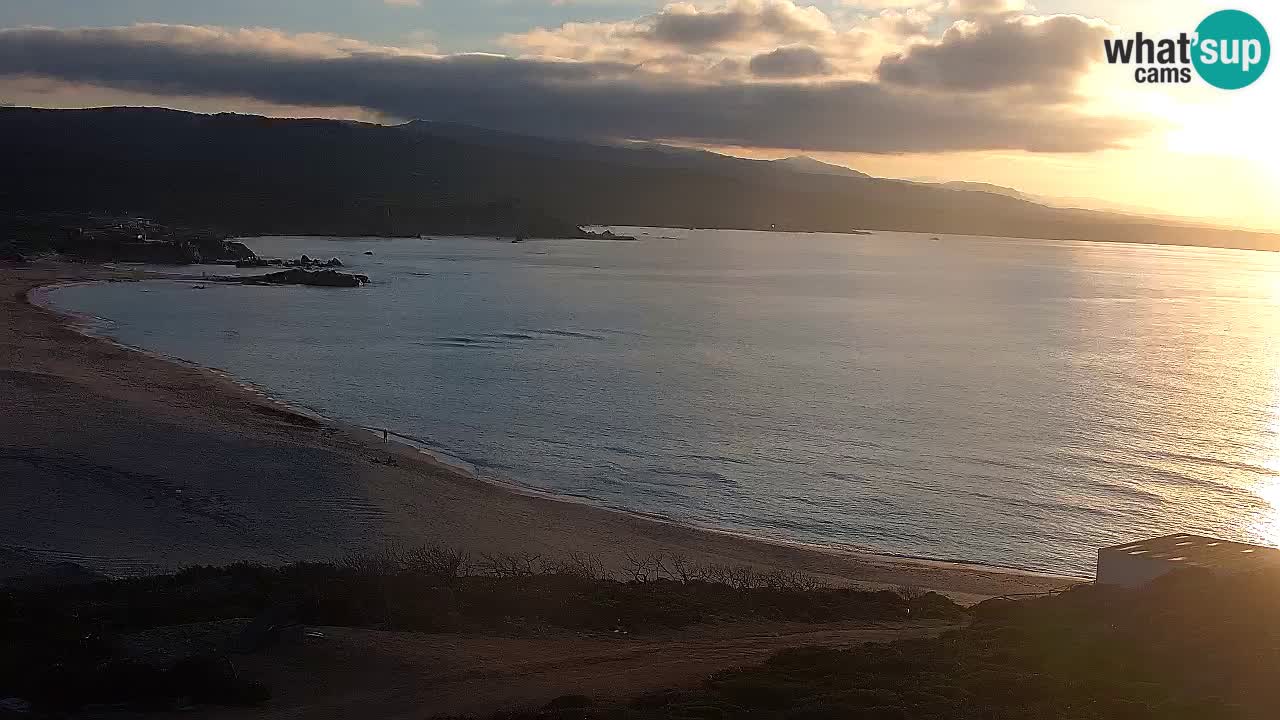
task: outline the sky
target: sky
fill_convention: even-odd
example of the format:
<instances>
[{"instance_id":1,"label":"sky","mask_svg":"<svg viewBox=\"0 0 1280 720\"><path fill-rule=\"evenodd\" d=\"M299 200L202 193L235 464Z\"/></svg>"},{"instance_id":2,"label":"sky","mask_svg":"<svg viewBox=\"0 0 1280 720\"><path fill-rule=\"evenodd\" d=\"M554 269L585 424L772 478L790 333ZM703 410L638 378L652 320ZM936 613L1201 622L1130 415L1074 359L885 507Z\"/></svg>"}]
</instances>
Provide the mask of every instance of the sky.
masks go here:
<instances>
[{"instance_id":1,"label":"sky","mask_svg":"<svg viewBox=\"0 0 1280 720\"><path fill-rule=\"evenodd\" d=\"M1220 90L1202 82L1154 85L1135 83L1132 67L1104 63L1103 40L1112 37L1178 35L1224 5L1196 0L1109 2L1094 0L720 0L128 0L0 0L0 103L49 107L151 105L193 110L346 118L391 123L417 118L460 122L508 131L608 140L662 141L752 157L812 156L883 177L988 182L1055 199L1089 199L1083 204L1201 219L1244 227L1280 230L1280 144L1276 130L1280 69L1271 69L1246 89ZM1280 26L1280 4L1263 0L1238 0L1230 6L1250 12L1274 35Z\"/></svg>"}]
</instances>

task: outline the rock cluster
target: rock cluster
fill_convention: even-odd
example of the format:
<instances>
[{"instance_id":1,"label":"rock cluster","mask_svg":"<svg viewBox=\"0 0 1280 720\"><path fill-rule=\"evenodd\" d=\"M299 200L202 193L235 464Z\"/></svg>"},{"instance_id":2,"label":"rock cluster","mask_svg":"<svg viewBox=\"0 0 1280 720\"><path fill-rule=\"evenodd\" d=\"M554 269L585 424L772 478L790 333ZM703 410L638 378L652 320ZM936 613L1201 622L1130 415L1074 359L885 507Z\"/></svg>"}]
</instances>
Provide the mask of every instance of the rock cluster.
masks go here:
<instances>
[{"instance_id":1,"label":"rock cluster","mask_svg":"<svg viewBox=\"0 0 1280 720\"><path fill-rule=\"evenodd\" d=\"M282 271L237 279L243 284L260 285L302 285L328 287L358 287L369 282L368 276L357 274L339 272L331 269L319 270L310 270L299 268L293 268Z\"/></svg>"}]
</instances>

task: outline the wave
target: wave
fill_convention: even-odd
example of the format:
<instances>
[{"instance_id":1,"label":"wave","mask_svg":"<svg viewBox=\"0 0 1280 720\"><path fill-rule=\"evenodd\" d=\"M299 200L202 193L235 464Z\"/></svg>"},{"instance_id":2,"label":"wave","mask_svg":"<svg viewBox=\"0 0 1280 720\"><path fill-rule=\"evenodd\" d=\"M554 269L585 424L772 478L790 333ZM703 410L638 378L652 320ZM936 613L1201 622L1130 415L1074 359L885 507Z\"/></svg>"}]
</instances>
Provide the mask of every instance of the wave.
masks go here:
<instances>
[{"instance_id":1,"label":"wave","mask_svg":"<svg viewBox=\"0 0 1280 720\"><path fill-rule=\"evenodd\" d=\"M1140 453L1153 458L1189 462L1217 468L1229 469L1271 477L1280 473L1265 467L1248 463L1221 459L1191 454L1157 450L1151 450Z\"/></svg>"},{"instance_id":2,"label":"wave","mask_svg":"<svg viewBox=\"0 0 1280 720\"><path fill-rule=\"evenodd\" d=\"M751 461L720 455L686 454L676 454L672 457L683 459L699 460L740 465L752 465Z\"/></svg>"},{"instance_id":3,"label":"wave","mask_svg":"<svg viewBox=\"0 0 1280 720\"><path fill-rule=\"evenodd\" d=\"M523 343L558 338L570 338L602 341L606 339L605 335L583 331L560 329L542 329L538 330L510 330L481 333L474 335L459 335L437 336L430 344L441 344L453 346L484 347L499 347L505 344Z\"/></svg>"},{"instance_id":4,"label":"wave","mask_svg":"<svg viewBox=\"0 0 1280 720\"><path fill-rule=\"evenodd\" d=\"M558 329L542 329L529 331L537 334L554 336L586 339L602 341L608 339L603 335L585 331Z\"/></svg>"},{"instance_id":5,"label":"wave","mask_svg":"<svg viewBox=\"0 0 1280 720\"><path fill-rule=\"evenodd\" d=\"M649 472L659 476L682 477L698 480L708 480L730 485L737 485L737 481L731 479L720 473L712 471L703 471L684 469L677 469L657 467L658 468L649 468Z\"/></svg>"}]
</instances>

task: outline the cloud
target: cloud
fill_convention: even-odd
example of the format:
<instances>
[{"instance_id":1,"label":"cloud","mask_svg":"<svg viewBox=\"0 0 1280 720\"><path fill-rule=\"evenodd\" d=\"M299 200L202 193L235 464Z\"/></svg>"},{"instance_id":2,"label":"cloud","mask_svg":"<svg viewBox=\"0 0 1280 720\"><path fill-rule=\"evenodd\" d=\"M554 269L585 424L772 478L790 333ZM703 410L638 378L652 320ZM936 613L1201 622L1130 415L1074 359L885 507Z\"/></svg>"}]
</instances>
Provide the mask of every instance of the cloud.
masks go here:
<instances>
[{"instance_id":1,"label":"cloud","mask_svg":"<svg viewBox=\"0 0 1280 720\"><path fill-rule=\"evenodd\" d=\"M661 42L684 47L697 47L769 37L788 39L814 39L832 31L829 18L817 7L799 7L789 0L733 0L724 7L702 10L687 2L671 3L660 12L637 23L635 33Z\"/></svg>"},{"instance_id":2,"label":"cloud","mask_svg":"<svg viewBox=\"0 0 1280 720\"><path fill-rule=\"evenodd\" d=\"M724 4L713 7L681 2L670 3L659 11L637 19L614 22L569 22L555 28L540 28L501 37L502 45L536 56L592 61L611 61L643 65L647 71L696 75L703 74L724 75L745 70L751 57L771 48L792 45L806 45L817 48L827 57L849 59L862 38L837 32L827 15L817 7L797 5L793 0L725 0Z\"/></svg>"},{"instance_id":3,"label":"cloud","mask_svg":"<svg viewBox=\"0 0 1280 720\"><path fill-rule=\"evenodd\" d=\"M1070 15L1057 15L1047 17L1019 16L987 21L959 21L950 26L937 41L914 44L903 53L882 58L878 70L879 79L892 84L925 89L973 92L1021 90L1035 93L1045 98L1068 99L1083 77L1100 58L1103 38L1112 35L1112 28L1103 22Z\"/></svg>"},{"instance_id":4,"label":"cloud","mask_svg":"<svg viewBox=\"0 0 1280 720\"><path fill-rule=\"evenodd\" d=\"M762 43L785 43L811 41L833 35L835 31L828 16L818 7L797 5L793 0L728 0L723 6L703 8L688 2L670 3L657 12L638 19L615 22L570 22L554 30L545 28L506 36L504 40L509 45L544 48L605 41L661 49L656 52L698 52L747 44L757 47Z\"/></svg>"},{"instance_id":5,"label":"cloud","mask_svg":"<svg viewBox=\"0 0 1280 720\"><path fill-rule=\"evenodd\" d=\"M840 5L863 10L873 10L919 8L946 4L938 0L840 0Z\"/></svg>"},{"instance_id":6,"label":"cloud","mask_svg":"<svg viewBox=\"0 0 1280 720\"><path fill-rule=\"evenodd\" d=\"M1026 8L1025 0L950 0L947 5L948 14L959 17L964 18L1020 12Z\"/></svg>"},{"instance_id":7,"label":"cloud","mask_svg":"<svg viewBox=\"0 0 1280 720\"><path fill-rule=\"evenodd\" d=\"M892 38L902 38L925 35L933 18L927 13L921 10L913 8L902 10L890 8L882 10L879 14L868 19L867 24L868 28L877 33Z\"/></svg>"},{"instance_id":8,"label":"cloud","mask_svg":"<svg viewBox=\"0 0 1280 720\"><path fill-rule=\"evenodd\" d=\"M826 74L849 79L872 79L876 63L882 55L905 49L905 43L924 34L932 18L921 9L886 9L872 14L859 14L840 27L819 7L798 5L794 0L726 0L719 6L674 3L638 19L613 22L570 22L554 28L539 28L503 36L499 44L526 55L588 61L606 61L640 65L650 72L722 77L747 74L751 59L780 47L808 46L827 60Z\"/></svg>"},{"instance_id":9,"label":"cloud","mask_svg":"<svg viewBox=\"0 0 1280 720\"><path fill-rule=\"evenodd\" d=\"M194 55L267 55L285 58L340 58L363 54L376 54L392 56L419 56L429 54L427 50L378 45L325 33L288 33L277 29L256 27L229 29L223 27L142 23L123 27L57 29L33 27L0 30L10 52L21 51L18 43L29 41L35 43L57 43L72 47L93 47L129 52L146 52L160 48L173 56ZM108 58L113 61L128 62L128 58Z\"/></svg>"},{"instance_id":10,"label":"cloud","mask_svg":"<svg viewBox=\"0 0 1280 720\"><path fill-rule=\"evenodd\" d=\"M382 0L387 5L405 7L421 7L421 0Z\"/></svg>"},{"instance_id":11,"label":"cloud","mask_svg":"<svg viewBox=\"0 0 1280 720\"><path fill-rule=\"evenodd\" d=\"M175 108L209 114L229 112L277 117L300 117L351 120L385 124L398 121L379 112L355 106L311 106L283 104L239 96L204 95L198 96L159 95L145 92L132 92L92 85L35 77L0 77L0 105L28 106L50 108L74 108L120 106Z\"/></svg>"},{"instance_id":12,"label":"cloud","mask_svg":"<svg viewBox=\"0 0 1280 720\"><path fill-rule=\"evenodd\" d=\"M833 69L824 56L813 47L801 45L780 47L770 52L757 55L750 59L749 68L752 74L759 77L782 78L791 78L806 77L830 74Z\"/></svg>"},{"instance_id":13,"label":"cloud","mask_svg":"<svg viewBox=\"0 0 1280 720\"><path fill-rule=\"evenodd\" d=\"M169 97L241 97L285 107L358 107L382 116L458 122L524 133L592 138L674 140L713 145L881 153L1008 149L1055 152L1095 150L1120 145L1148 128L1137 120L1087 114L1062 105L1045 106L988 93L933 92L934 83L904 88L898 83L828 78L818 81L671 76L621 62L569 61L484 54L441 55L373 45L327 36L183 26L141 26L77 29L24 28L0 30L0 74Z\"/></svg>"}]
</instances>

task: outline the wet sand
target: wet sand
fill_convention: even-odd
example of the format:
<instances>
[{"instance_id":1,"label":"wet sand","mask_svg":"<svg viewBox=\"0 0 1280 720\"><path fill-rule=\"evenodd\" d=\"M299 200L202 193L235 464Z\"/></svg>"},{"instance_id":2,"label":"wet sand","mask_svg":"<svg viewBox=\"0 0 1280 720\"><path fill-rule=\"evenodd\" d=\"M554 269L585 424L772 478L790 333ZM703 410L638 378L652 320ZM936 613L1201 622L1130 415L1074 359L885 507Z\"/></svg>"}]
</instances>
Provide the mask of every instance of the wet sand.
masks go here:
<instances>
[{"instance_id":1,"label":"wet sand","mask_svg":"<svg viewBox=\"0 0 1280 720\"><path fill-rule=\"evenodd\" d=\"M354 550L389 543L445 543L475 554L529 552L557 558L572 552L597 554L608 566L621 566L629 554L679 553L697 561L805 571L834 584L874 587L908 586L944 592L963 602L1010 593L1038 592L1070 584L1072 579L982 567L785 545L696 529L511 490L475 479L414 450L337 423L321 422L289 411L219 373L135 351L77 332L68 319L30 303L28 291L55 282L138 278L139 273L85 265L52 263L0 268L0 473L4 480L0 532L0 577L49 562L71 561L105 574L125 574L240 561L276 562L336 558Z\"/></svg>"}]
</instances>

